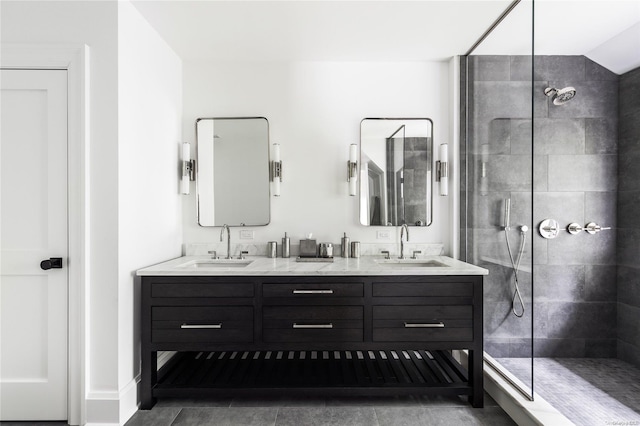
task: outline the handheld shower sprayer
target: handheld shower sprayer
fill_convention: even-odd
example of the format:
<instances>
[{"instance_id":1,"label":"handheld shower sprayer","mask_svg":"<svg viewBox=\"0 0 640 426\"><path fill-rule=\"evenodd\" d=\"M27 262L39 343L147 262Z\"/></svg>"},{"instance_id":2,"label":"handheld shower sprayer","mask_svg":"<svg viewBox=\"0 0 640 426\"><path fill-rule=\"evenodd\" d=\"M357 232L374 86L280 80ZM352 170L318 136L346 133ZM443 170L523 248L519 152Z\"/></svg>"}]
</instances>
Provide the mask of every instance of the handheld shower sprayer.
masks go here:
<instances>
[{"instance_id":1,"label":"handheld shower sprayer","mask_svg":"<svg viewBox=\"0 0 640 426\"><path fill-rule=\"evenodd\" d=\"M510 228L510 216L511 204L511 200L512 199L508 198L504 200L505 211L504 209L504 224L503 229L505 230L509 230Z\"/></svg>"}]
</instances>

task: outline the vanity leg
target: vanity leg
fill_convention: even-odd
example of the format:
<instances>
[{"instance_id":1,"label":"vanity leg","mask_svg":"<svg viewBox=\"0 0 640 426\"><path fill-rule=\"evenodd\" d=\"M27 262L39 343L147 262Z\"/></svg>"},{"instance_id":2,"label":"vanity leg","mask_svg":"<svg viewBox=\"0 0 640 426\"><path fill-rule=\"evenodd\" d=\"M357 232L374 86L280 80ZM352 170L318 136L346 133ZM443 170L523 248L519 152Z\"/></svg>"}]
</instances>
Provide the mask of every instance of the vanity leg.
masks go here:
<instances>
[{"instance_id":1,"label":"vanity leg","mask_svg":"<svg viewBox=\"0 0 640 426\"><path fill-rule=\"evenodd\" d=\"M156 401L152 394L153 387L157 381L157 352L147 351L143 351L142 355L140 393L140 410L149 410L155 405Z\"/></svg>"},{"instance_id":2,"label":"vanity leg","mask_svg":"<svg viewBox=\"0 0 640 426\"><path fill-rule=\"evenodd\" d=\"M469 399L473 407L478 408L482 408L484 405L483 373L483 362L482 351L478 352L475 350L468 350L468 360L469 378L471 381L472 391L472 395L470 395Z\"/></svg>"}]
</instances>

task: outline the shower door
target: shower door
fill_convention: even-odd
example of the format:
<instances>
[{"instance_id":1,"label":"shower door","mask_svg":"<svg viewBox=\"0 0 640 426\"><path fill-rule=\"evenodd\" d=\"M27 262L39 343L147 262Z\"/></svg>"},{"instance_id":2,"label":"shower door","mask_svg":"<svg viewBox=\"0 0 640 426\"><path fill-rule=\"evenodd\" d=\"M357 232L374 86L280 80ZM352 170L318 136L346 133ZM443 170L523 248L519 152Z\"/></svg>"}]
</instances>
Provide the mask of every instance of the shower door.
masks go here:
<instances>
[{"instance_id":1,"label":"shower door","mask_svg":"<svg viewBox=\"0 0 640 426\"><path fill-rule=\"evenodd\" d=\"M484 282L484 335L485 359L527 397L533 397L533 322L532 287L533 253L532 246L534 171L536 163L533 153L533 120L543 112L544 102L534 104L532 94L540 85L533 81L532 27L520 29L521 41L501 36L500 27L507 25L512 14L532 16L532 2L521 2L511 13L470 55L462 58L462 101L466 113L463 121L462 168L464 176L462 180L461 245L464 260L488 269L489 273Z\"/></svg>"}]
</instances>

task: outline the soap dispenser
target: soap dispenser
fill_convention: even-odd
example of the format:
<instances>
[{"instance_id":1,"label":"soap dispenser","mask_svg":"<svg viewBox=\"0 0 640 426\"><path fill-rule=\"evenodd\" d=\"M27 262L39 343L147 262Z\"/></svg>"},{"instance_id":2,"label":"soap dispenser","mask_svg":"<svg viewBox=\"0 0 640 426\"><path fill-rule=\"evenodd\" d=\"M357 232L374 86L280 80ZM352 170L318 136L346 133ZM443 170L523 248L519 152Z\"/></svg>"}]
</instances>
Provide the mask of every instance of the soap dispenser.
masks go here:
<instances>
[{"instance_id":1,"label":"soap dispenser","mask_svg":"<svg viewBox=\"0 0 640 426\"><path fill-rule=\"evenodd\" d=\"M350 239L347 236L345 231L344 235L341 240L341 256L344 258L348 258L349 256Z\"/></svg>"},{"instance_id":2,"label":"soap dispenser","mask_svg":"<svg viewBox=\"0 0 640 426\"><path fill-rule=\"evenodd\" d=\"M285 258L290 258L290 238L288 237L286 231L283 239L282 237L282 257Z\"/></svg>"}]
</instances>

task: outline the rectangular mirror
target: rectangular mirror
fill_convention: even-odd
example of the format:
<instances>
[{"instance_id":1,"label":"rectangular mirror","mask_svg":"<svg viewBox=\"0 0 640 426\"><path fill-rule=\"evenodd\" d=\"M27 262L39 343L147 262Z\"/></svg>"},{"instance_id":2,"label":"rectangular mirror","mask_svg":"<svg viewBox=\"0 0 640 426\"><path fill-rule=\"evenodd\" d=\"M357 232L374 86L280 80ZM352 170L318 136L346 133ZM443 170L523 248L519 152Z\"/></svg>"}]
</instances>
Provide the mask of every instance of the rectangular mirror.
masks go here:
<instances>
[{"instance_id":1,"label":"rectangular mirror","mask_svg":"<svg viewBox=\"0 0 640 426\"><path fill-rule=\"evenodd\" d=\"M418 226L429 226L432 220L432 169L433 153L432 120L425 118L393 119L384 118L366 118L361 121L360 154L360 223L367 226L399 226L403 224Z\"/></svg>"},{"instance_id":2,"label":"rectangular mirror","mask_svg":"<svg viewBox=\"0 0 640 426\"><path fill-rule=\"evenodd\" d=\"M196 120L197 156L197 175L196 182L198 222L201 226L256 226L267 225L270 221L269 152L269 131L267 118L261 117L248 117L246 118L200 118Z\"/></svg>"}]
</instances>

